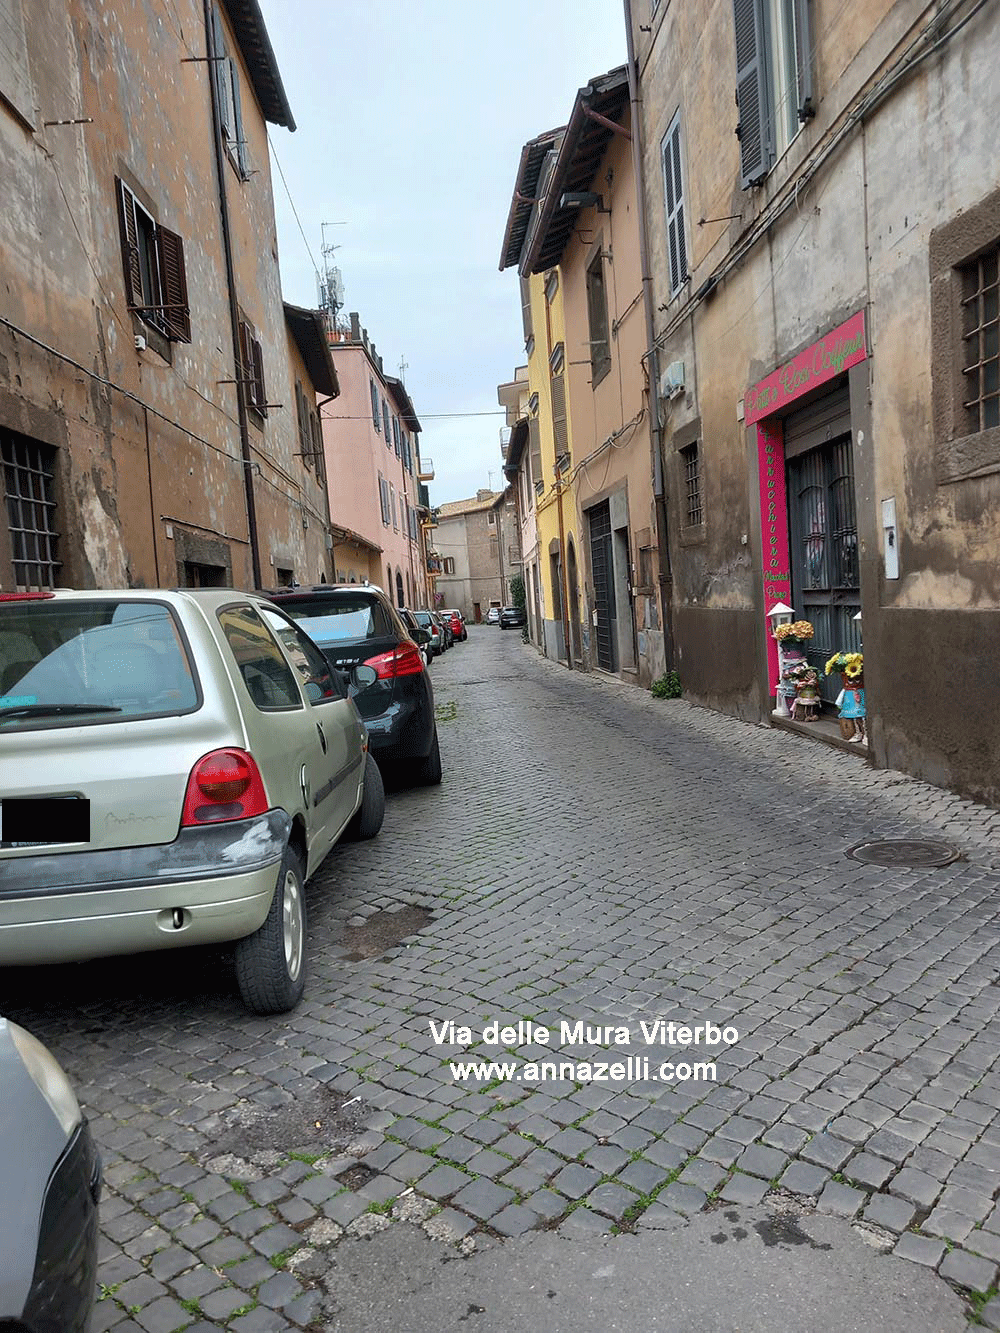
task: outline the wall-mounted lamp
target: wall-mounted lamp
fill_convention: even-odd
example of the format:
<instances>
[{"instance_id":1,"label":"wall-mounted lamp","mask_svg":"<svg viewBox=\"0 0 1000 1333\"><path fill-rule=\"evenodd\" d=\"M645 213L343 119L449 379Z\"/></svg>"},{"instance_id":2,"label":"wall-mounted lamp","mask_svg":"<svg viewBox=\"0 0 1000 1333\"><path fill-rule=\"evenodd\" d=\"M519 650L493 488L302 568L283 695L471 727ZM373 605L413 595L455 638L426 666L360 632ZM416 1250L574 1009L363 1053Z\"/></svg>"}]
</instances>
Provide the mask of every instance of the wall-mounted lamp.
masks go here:
<instances>
[{"instance_id":1,"label":"wall-mounted lamp","mask_svg":"<svg viewBox=\"0 0 1000 1333\"><path fill-rule=\"evenodd\" d=\"M582 209L596 206L597 211L610 214L611 210L603 206L603 195L592 191L584 192L567 192L562 194L560 198L560 209Z\"/></svg>"}]
</instances>

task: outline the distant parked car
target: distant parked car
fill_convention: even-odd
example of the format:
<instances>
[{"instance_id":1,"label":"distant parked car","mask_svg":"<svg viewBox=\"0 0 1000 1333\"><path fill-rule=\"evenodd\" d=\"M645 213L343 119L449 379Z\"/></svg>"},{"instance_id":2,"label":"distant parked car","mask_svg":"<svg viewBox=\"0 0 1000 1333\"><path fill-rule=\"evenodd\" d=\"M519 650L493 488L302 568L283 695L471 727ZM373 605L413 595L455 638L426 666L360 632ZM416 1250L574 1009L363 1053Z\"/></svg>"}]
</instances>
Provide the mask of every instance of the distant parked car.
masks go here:
<instances>
[{"instance_id":1,"label":"distant parked car","mask_svg":"<svg viewBox=\"0 0 1000 1333\"><path fill-rule=\"evenodd\" d=\"M420 783L431 785L441 782L442 770L435 719L433 691L423 656L389 599L374 587L361 585L320 585L309 589L279 590L268 595L318 644L332 664L343 672L355 673L362 667L374 669L375 677L370 683L355 683L350 692L367 728L370 747L380 765L409 770Z\"/></svg>"},{"instance_id":2,"label":"distant parked car","mask_svg":"<svg viewBox=\"0 0 1000 1333\"><path fill-rule=\"evenodd\" d=\"M440 656L444 650L444 633L443 628L429 611L419 610L412 613L418 623L431 637L430 647L434 656Z\"/></svg>"},{"instance_id":3,"label":"distant parked car","mask_svg":"<svg viewBox=\"0 0 1000 1333\"><path fill-rule=\"evenodd\" d=\"M526 625L526 615L523 609L516 607L506 607L501 610L499 623L501 629L522 627Z\"/></svg>"},{"instance_id":4,"label":"distant parked car","mask_svg":"<svg viewBox=\"0 0 1000 1333\"><path fill-rule=\"evenodd\" d=\"M501 608L498 606L491 606L488 611L486 619L486 624L497 625L500 623Z\"/></svg>"},{"instance_id":5,"label":"distant parked car","mask_svg":"<svg viewBox=\"0 0 1000 1333\"><path fill-rule=\"evenodd\" d=\"M456 609L442 610L440 614L450 625L455 641L463 641L467 639L467 631L463 617L460 611Z\"/></svg>"},{"instance_id":6,"label":"distant parked car","mask_svg":"<svg viewBox=\"0 0 1000 1333\"><path fill-rule=\"evenodd\" d=\"M418 619L419 613L411 611L405 608L399 608L399 616L422 652L426 665L429 667L435 654L432 641L433 637L429 629L421 624Z\"/></svg>"},{"instance_id":7,"label":"distant parked car","mask_svg":"<svg viewBox=\"0 0 1000 1333\"><path fill-rule=\"evenodd\" d=\"M453 646L454 642L454 633L450 621L439 612L435 612L433 615L441 631L443 638L443 645L445 651Z\"/></svg>"},{"instance_id":8,"label":"distant parked car","mask_svg":"<svg viewBox=\"0 0 1000 1333\"><path fill-rule=\"evenodd\" d=\"M70 591L0 594L0 736L4 773L0 804L0 967L70 961L206 943L234 943L238 988L248 1008L262 1014L289 1011L302 995L306 968L306 883L338 838L375 836L382 823L384 792L361 719L344 682L313 643L266 598L230 589L162 591ZM370 666L354 674L358 690L378 677Z\"/></svg>"},{"instance_id":9,"label":"distant parked car","mask_svg":"<svg viewBox=\"0 0 1000 1333\"><path fill-rule=\"evenodd\" d=\"M101 1163L88 1126L67 1077L48 1049L22 1028L0 1017L0 1134L4 1147L0 1167L0 1327L21 1333L83 1333L88 1327L96 1293L98 1238L98 1208L101 1186Z\"/></svg>"}]
</instances>

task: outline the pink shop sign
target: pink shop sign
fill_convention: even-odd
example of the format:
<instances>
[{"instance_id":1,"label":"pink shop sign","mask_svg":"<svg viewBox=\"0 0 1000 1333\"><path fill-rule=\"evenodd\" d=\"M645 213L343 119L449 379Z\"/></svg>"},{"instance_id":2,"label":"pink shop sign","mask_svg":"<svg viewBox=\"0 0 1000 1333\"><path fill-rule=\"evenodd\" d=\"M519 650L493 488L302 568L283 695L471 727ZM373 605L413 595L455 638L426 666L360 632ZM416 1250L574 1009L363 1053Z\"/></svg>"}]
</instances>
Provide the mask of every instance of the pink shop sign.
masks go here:
<instances>
[{"instance_id":1,"label":"pink shop sign","mask_svg":"<svg viewBox=\"0 0 1000 1333\"><path fill-rule=\"evenodd\" d=\"M749 390L744 399L745 421L748 425L778 411L809 390L834 378L867 357L864 315L863 309Z\"/></svg>"}]
</instances>

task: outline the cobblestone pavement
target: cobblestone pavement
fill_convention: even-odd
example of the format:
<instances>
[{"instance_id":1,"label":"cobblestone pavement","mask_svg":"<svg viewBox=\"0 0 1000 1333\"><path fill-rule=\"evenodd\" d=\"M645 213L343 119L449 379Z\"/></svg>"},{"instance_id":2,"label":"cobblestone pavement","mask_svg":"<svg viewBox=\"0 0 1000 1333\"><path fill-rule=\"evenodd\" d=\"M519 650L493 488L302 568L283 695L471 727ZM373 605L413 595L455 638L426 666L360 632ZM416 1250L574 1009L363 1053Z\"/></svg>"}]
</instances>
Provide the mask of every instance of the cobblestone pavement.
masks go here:
<instances>
[{"instance_id":1,"label":"cobblestone pavement","mask_svg":"<svg viewBox=\"0 0 1000 1333\"><path fill-rule=\"evenodd\" d=\"M293 1015L265 1021L242 1012L218 954L179 954L7 976L1 1007L48 1044L73 1077L107 1164L99 1299L93 1333L226 1328L238 1333L328 1327L336 1317L338 1242L408 1222L466 1253L482 1241L545 1226L568 1236L676 1225L702 1209L789 1196L864 1230L870 1242L933 1268L963 1291L988 1327L999 1328L1000 1193L1000 815L797 736L736 721L542 661L514 635L483 627L433 665L445 776L441 789L396 790L377 841L336 849L311 887L311 972L305 1000ZM640 1024L658 1019L735 1026L739 1042L712 1050L718 1082L657 1081L658 1063L684 1054L643 1040ZM454 1080L448 1060L474 1058L526 1061L649 1058L620 1082ZM881 869L852 862L844 851L865 836L946 838L963 856L943 869ZM553 1040L483 1041L483 1026L493 1020L548 1026ZM606 1041L562 1041L561 1022L629 1028L629 1046ZM473 1042L434 1043L429 1020L470 1026Z\"/></svg>"}]
</instances>

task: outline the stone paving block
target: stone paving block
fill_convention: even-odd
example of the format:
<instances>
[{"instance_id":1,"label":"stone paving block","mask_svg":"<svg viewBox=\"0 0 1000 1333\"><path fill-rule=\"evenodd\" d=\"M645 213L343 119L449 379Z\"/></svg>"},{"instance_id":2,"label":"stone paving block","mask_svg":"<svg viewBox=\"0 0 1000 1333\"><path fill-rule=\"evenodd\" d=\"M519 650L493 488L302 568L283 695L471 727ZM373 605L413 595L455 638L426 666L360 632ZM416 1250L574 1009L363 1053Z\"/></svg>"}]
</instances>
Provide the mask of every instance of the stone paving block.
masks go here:
<instances>
[{"instance_id":1,"label":"stone paving block","mask_svg":"<svg viewBox=\"0 0 1000 1333\"><path fill-rule=\"evenodd\" d=\"M253 1298L245 1291L233 1286L227 1286L208 1293L198 1302L202 1313L207 1318L223 1325L235 1311L253 1303Z\"/></svg>"},{"instance_id":2,"label":"stone paving block","mask_svg":"<svg viewBox=\"0 0 1000 1333\"><path fill-rule=\"evenodd\" d=\"M777 1148L784 1152L794 1155L808 1139L809 1135L805 1130L784 1122L780 1122L766 1128L761 1137L762 1142L767 1146Z\"/></svg>"},{"instance_id":3,"label":"stone paving block","mask_svg":"<svg viewBox=\"0 0 1000 1333\"><path fill-rule=\"evenodd\" d=\"M743 1145L748 1145L759 1138L765 1127L760 1121L752 1120L742 1116L735 1116L728 1119L719 1131L719 1137L737 1142Z\"/></svg>"},{"instance_id":4,"label":"stone paving block","mask_svg":"<svg viewBox=\"0 0 1000 1333\"><path fill-rule=\"evenodd\" d=\"M895 1164L868 1152L863 1151L849 1160L843 1168L843 1173L846 1178L870 1189L881 1189L892 1176L897 1169Z\"/></svg>"},{"instance_id":5,"label":"stone paving block","mask_svg":"<svg viewBox=\"0 0 1000 1333\"><path fill-rule=\"evenodd\" d=\"M474 1178L470 1175L451 1166L442 1164L436 1167L419 1182L419 1192L439 1201L449 1197L465 1186L471 1183Z\"/></svg>"},{"instance_id":6,"label":"stone paving block","mask_svg":"<svg viewBox=\"0 0 1000 1333\"><path fill-rule=\"evenodd\" d=\"M523 1200L524 1206L535 1214L547 1220L560 1216L566 1211L568 1204L567 1199L551 1190L544 1188L527 1195Z\"/></svg>"},{"instance_id":7,"label":"stone paving block","mask_svg":"<svg viewBox=\"0 0 1000 1333\"><path fill-rule=\"evenodd\" d=\"M638 1202L639 1196L631 1190L611 1182L606 1182L597 1186L587 1197L587 1208L619 1221L630 1208Z\"/></svg>"},{"instance_id":8,"label":"stone paving block","mask_svg":"<svg viewBox=\"0 0 1000 1333\"><path fill-rule=\"evenodd\" d=\"M961 1213L972 1218L977 1222L982 1222L993 1210L993 1201L991 1197L978 1194L971 1190L949 1184L942 1193L939 1202L941 1207Z\"/></svg>"},{"instance_id":9,"label":"stone paving block","mask_svg":"<svg viewBox=\"0 0 1000 1333\"><path fill-rule=\"evenodd\" d=\"M728 1176L728 1170L716 1163L696 1158L689 1162L677 1177L678 1181L684 1184L696 1186L707 1194L711 1194L718 1189Z\"/></svg>"},{"instance_id":10,"label":"stone paving block","mask_svg":"<svg viewBox=\"0 0 1000 1333\"><path fill-rule=\"evenodd\" d=\"M908 1166L901 1169L891 1180L890 1192L923 1208L930 1208L941 1194L941 1182L924 1172Z\"/></svg>"},{"instance_id":11,"label":"stone paving block","mask_svg":"<svg viewBox=\"0 0 1000 1333\"><path fill-rule=\"evenodd\" d=\"M539 1215L533 1212L527 1207L517 1204L511 1204L490 1219L490 1227L504 1236L513 1237L523 1234L537 1226L539 1221Z\"/></svg>"},{"instance_id":12,"label":"stone paving block","mask_svg":"<svg viewBox=\"0 0 1000 1333\"><path fill-rule=\"evenodd\" d=\"M965 1239L964 1247L976 1254L995 1262L1000 1262L1000 1237L995 1233L978 1228L974 1228Z\"/></svg>"},{"instance_id":13,"label":"stone paving block","mask_svg":"<svg viewBox=\"0 0 1000 1333\"><path fill-rule=\"evenodd\" d=\"M603 1144L599 1143L584 1154L583 1160L585 1164L591 1166L605 1175L610 1176L616 1175L625 1165L629 1160L629 1154L622 1148L614 1144Z\"/></svg>"},{"instance_id":14,"label":"stone paving block","mask_svg":"<svg viewBox=\"0 0 1000 1333\"><path fill-rule=\"evenodd\" d=\"M787 1165L789 1160L787 1155L774 1148L754 1144L745 1150L736 1161L737 1168L747 1174L769 1180L780 1175Z\"/></svg>"},{"instance_id":15,"label":"stone paving block","mask_svg":"<svg viewBox=\"0 0 1000 1333\"><path fill-rule=\"evenodd\" d=\"M415 1184L425 1176L438 1164L435 1158L423 1153L412 1150L408 1150L394 1160L385 1168L389 1175L406 1184Z\"/></svg>"},{"instance_id":16,"label":"stone paving block","mask_svg":"<svg viewBox=\"0 0 1000 1333\"><path fill-rule=\"evenodd\" d=\"M286 1310L302 1293L302 1285L290 1272L281 1271L276 1273L258 1288L256 1295L258 1302L272 1309Z\"/></svg>"},{"instance_id":17,"label":"stone paving block","mask_svg":"<svg viewBox=\"0 0 1000 1333\"><path fill-rule=\"evenodd\" d=\"M813 1136L799 1152L800 1158L813 1164L824 1167L830 1171L838 1171L845 1164L855 1151L854 1145L829 1133L822 1132Z\"/></svg>"},{"instance_id":18,"label":"stone paving block","mask_svg":"<svg viewBox=\"0 0 1000 1333\"><path fill-rule=\"evenodd\" d=\"M953 1249L947 1254L938 1267L939 1274L961 1286L977 1292L987 1292L997 1280L997 1264L961 1249Z\"/></svg>"},{"instance_id":19,"label":"stone paving block","mask_svg":"<svg viewBox=\"0 0 1000 1333\"><path fill-rule=\"evenodd\" d=\"M817 1197L831 1176L829 1172L817 1166L799 1161L794 1161L787 1168L778 1181L779 1186L795 1194Z\"/></svg>"},{"instance_id":20,"label":"stone paving block","mask_svg":"<svg viewBox=\"0 0 1000 1333\"><path fill-rule=\"evenodd\" d=\"M767 1193L771 1187L768 1180L735 1172L721 1190L719 1196L723 1201L740 1204L751 1205L759 1203Z\"/></svg>"},{"instance_id":21,"label":"stone paving block","mask_svg":"<svg viewBox=\"0 0 1000 1333\"><path fill-rule=\"evenodd\" d=\"M667 1185L658 1196L656 1202L668 1209L687 1216L700 1212L707 1202L707 1195L705 1191L692 1185L682 1184L677 1180Z\"/></svg>"},{"instance_id":22,"label":"stone paving block","mask_svg":"<svg viewBox=\"0 0 1000 1333\"><path fill-rule=\"evenodd\" d=\"M569 1238L583 1238L608 1234L616 1224L609 1218L582 1207L573 1210L558 1227L557 1234Z\"/></svg>"},{"instance_id":23,"label":"stone paving block","mask_svg":"<svg viewBox=\"0 0 1000 1333\"><path fill-rule=\"evenodd\" d=\"M936 1268L946 1250L945 1242L920 1235L905 1230L901 1235L893 1250L893 1254L929 1268Z\"/></svg>"},{"instance_id":24,"label":"stone paving block","mask_svg":"<svg viewBox=\"0 0 1000 1333\"><path fill-rule=\"evenodd\" d=\"M514 1192L487 1179L478 1179L463 1188L452 1200L453 1207L468 1213L482 1221L487 1221L497 1214L501 1209L514 1200ZM583 1168L570 1168L566 1171Z\"/></svg>"},{"instance_id":25,"label":"stone paving block","mask_svg":"<svg viewBox=\"0 0 1000 1333\"><path fill-rule=\"evenodd\" d=\"M667 1171L671 1171L677 1169L685 1163L691 1155L690 1151L679 1146L660 1139L647 1146L643 1153L643 1158L648 1160Z\"/></svg>"},{"instance_id":26,"label":"stone paving block","mask_svg":"<svg viewBox=\"0 0 1000 1333\"><path fill-rule=\"evenodd\" d=\"M646 1209L639 1217L637 1223L638 1228L642 1230L672 1231L678 1229L686 1224L687 1217L665 1206L658 1199Z\"/></svg>"},{"instance_id":27,"label":"stone paving block","mask_svg":"<svg viewBox=\"0 0 1000 1333\"><path fill-rule=\"evenodd\" d=\"M190 1314L173 1297L165 1297L145 1306L135 1314L135 1320L146 1333L172 1333L190 1323Z\"/></svg>"},{"instance_id":28,"label":"stone paving block","mask_svg":"<svg viewBox=\"0 0 1000 1333\"><path fill-rule=\"evenodd\" d=\"M994 1296L980 1311L980 1319L983 1324L990 1329L995 1330L1000 1330L1000 1296Z\"/></svg>"},{"instance_id":29,"label":"stone paving block","mask_svg":"<svg viewBox=\"0 0 1000 1333\"><path fill-rule=\"evenodd\" d=\"M581 1199L601 1181L601 1174L593 1169L579 1164L573 1163L566 1166L554 1176L550 1187L572 1200Z\"/></svg>"},{"instance_id":30,"label":"stone paving block","mask_svg":"<svg viewBox=\"0 0 1000 1333\"><path fill-rule=\"evenodd\" d=\"M916 1207L906 1200L892 1195L879 1193L872 1196L863 1214L864 1220L898 1234L906 1230L910 1225L916 1215Z\"/></svg>"},{"instance_id":31,"label":"stone paving block","mask_svg":"<svg viewBox=\"0 0 1000 1333\"><path fill-rule=\"evenodd\" d=\"M921 1229L929 1234L947 1239L953 1242L962 1243L974 1226L973 1219L940 1206L940 1203L921 1225Z\"/></svg>"},{"instance_id":32,"label":"stone paving block","mask_svg":"<svg viewBox=\"0 0 1000 1333\"><path fill-rule=\"evenodd\" d=\"M817 1210L850 1219L854 1218L867 1197L865 1192L834 1180L830 1180L823 1189L817 1201Z\"/></svg>"}]
</instances>

